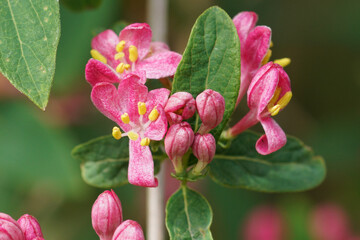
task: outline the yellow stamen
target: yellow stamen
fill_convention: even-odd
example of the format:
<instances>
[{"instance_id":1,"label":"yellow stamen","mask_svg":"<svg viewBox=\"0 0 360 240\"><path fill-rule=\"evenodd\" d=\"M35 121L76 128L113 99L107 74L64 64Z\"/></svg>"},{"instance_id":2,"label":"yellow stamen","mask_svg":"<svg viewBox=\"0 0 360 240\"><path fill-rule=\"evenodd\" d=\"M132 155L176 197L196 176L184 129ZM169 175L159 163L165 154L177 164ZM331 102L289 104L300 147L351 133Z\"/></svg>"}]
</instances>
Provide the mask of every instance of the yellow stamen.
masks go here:
<instances>
[{"instance_id":1,"label":"yellow stamen","mask_svg":"<svg viewBox=\"0 0 360 240\"><path fill-rule=\"evenodd\" d=\"M269 108L269 114L270 112L271 116L274 116L278 114L281 109L281 106L277 104L278 105L273 106L270 110Z\"/></svg>"},{"instance_id":2,"label":"yellow stamen","mask_svg":"<svg viewBox=\"0 0 360 240\"><path fill-rule=\"evenodd\" d=\"M273 45L273 41L271 41L269 47L270 48L272 48L274 44Z\"/></svg>"},{"instance_id":3,"label":"yellow stamen","mask_svg":"<svg viewBox=\"0 0 360 240\"><path fill-rule=\"evenodd\" d=\"M130 140L136 141L138 139L139 135L136 133L132 131L131 131L127 133Z\"/></svg>"},{"instance_id":4,"label":"yellow stamen","mask_svg":"<svg viewBox=\"0 0 360 240\"><path fill-rule=\"evenodd\" d=\"M155 107L150 113L148 117L149 120L152 121L156 121L158 119L159 115L159 113L157 109Z\"/></svg>"},{"instance_id":5,"label":"yellow stamen","mask_svg":"<svg viewBox=\"0 0 360 240\"><path fill-rule=\"evenodd\" d=\"M286 67L287 66L291 63L291 59L289 58L284 58L280 59L274 60L274 63L281 65L282 67Z\"/></svg>"},{"instance_id":6,"label":"yellow stamen","mask_svg":"<svg viewBox=\"0 0 360 240\"><path fill-rule=\"evenodd\" d=\"M146 110L146 106L144 102L138 102L138 111L140 115L144 115L145 114L147 109Z\"/></svg>"},{"instance_id":7,"label":"yellow stamen","mask_svg":"<svg viewBox=\"0 0 360 240\"><path fill-rule=\"evenodd\" d=\"M117 127L113 127L112 132L112 136L117 140L121 139L122 135L122 134L119 128Z\"/></svg>"},{"instance_id":8,"label":"yellow stamen","mask_svg":"<svg viewBox=\"0 0 360 240\"><path fill-rule=\"evenodd\" d=\"M126 70L129 70L131 66L129 65L131 64L125 64L124 66Z\"/></svg>"},{"instance_id":9,"label":"yellow stamen","mask_svg":"<svg viewBox=\"0 0 360 240\"><path fill-rule=\"evenodd\" d=\"M135 62L138 58L138 52L137 48L133 45L132 44L129 48L129 59L131 62Z\"/></svg>"},{"instance_id":10,"label":"yellow stamen","mask_svg":"<svg viewBox=\"0 0 360 240\"><path fill-rule=\"evenodd\" d=\"M106 64L107 64L107 59L96 50L94 49L93 48L90 52L90 53L92 57L93 58L102 62Z\"/></svg>"},{"instance_id":11,"label":"yellow stamen","mask_svg":"<svg viewBox=\"0 0 360 240\"><path fill-rule=\"evenodd\" d=\"M121 115L121 119L123 123L128 124L129 124L130 120L128 113L125 113Z\"/></svg>"},{"instance_id":12,"label":"yellow stamen","mask_svg":"<svg viewBox=\"0 0 360 240\"><path fill-rule=\"evenodd\" d=\"M119 60L123 58L125 55L123 52L117 52L119 53L115 54L114 58L115 60Z\"/></svg>"},{"instance_id":13,"label":"yellow stamen","mask_svg":"<svg viewBox=\"0 0 360 240\"><path fill-rule=\"evenodd\" d=\"M140 141L141 146L149 146L150 142L150 139L146 137L146 138L141 139L141 143Z\"/></svg>"},{"instance_id":14,"label":"yellow stamen","mask_svg":"<svg viewBox=\"0 0 360 240\"><path fill-rule=\"evenodd\" d=\"M279 106L280 104L281 109L285 108L287 106L290 101L292 97L292 93L293 92L289 91L285 93L284 96L283 95L277 103Z\"/></svg>"},{"instance_id":15,"label":"yellow stamen","mask_svg":"<svg viewBox=\"0 0 360 240\"><path fill-rule=\"evenodd\" d=\"M118 52L122 52L125 46L125 40L124 42L123 40L119 42L116 47L116 51Z\"/></svg>"},{"instance_id":16,"label":"yellow stamen","mask_svg":"<svg viewBox=\"0 0 360 240\"><path fill-rule=\"evenodd\" d=\"M263 64L261 65L265 65L270 59L272 54L272 50L268 49L268 50L261 63Z\"/></svg>"},{"instance_id":17,"label":"yellow stamen","mask_svg":"<svg viewBox=\"0 0 360 240\"><path fill-rule=\"evenodd\" d=\"M120 63L116 68L116 72L121 73L123 73L125 70L125 64L124 63Z\"/></svg>"},{"instance_id":18,"label":"yellow stamen","mask_svg":"<svg viewBox=\"0 0 360 240\"><path fill-rule=\"evenodd\" d=\"M272 108L278 100L279 97L281 92L281 88L279 87L277 87L271 100L270 100L268 105L268 109Z\"/></svg>"}]
</instances>

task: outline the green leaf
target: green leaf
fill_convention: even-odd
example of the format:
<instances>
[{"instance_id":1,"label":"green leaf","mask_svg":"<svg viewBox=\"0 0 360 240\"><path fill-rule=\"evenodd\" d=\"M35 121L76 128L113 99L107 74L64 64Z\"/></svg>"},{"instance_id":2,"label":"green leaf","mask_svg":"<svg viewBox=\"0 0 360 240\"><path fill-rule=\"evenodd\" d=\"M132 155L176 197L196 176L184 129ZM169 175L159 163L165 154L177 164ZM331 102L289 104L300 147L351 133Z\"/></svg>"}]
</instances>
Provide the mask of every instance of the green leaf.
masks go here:
<instances>
[{"instance_id":1,"label":"green leaf","mask_svg":"<svg viewBox=\"0 0 360 240\"><path fill-rule=\"evenodd\" d=\"M76 159L81 161L81 170L84 181L89 185L101 188L108 188L120 186L128 183L127 174L129 155L129 143L128 139L116 140L110 135L97 138L75 147L72 152L72 156ZM155 174L159 171L160 165L160 159L162 158L162 154L160 151L153 153L154 163L154 170Z\"/></svg>"},{"instance_id":2,"label":"green leaf","mask_svg":"<svg viewBox=\"0 0 360 240\"><path fill-rule=\"evenodd\" d=\"M320 184L324 179L326 172L324 161L321 157L315 156L311 149L303 144L301 141L293 137L288 137L287 144L281 149L271 154L264 156L257 153L255 149L255 144L260 135L249 131L239 135L232 143L229 149L223 149L218 146L216 155L210 165L210 175L213 180L221 185L229 187L239 187L257 191L272 192L289 192L306 190L314 187Z\"/></svg>"},{"instance_id":3,"label":"green leaf","mask_svg":"<svg viewBox=\"0 0 360 240\"><path fill-rule=\"evenodd\" d=\"M61 0L60 2L68 8L74 11L80 11L88 9L92 9L96 8L100 6L102 2L102 0Z\"/></svg>"},{"instance_id":4,"label":"green leaf","mask_svg":"<svg viewBox=\"0 0 360 240\"><path fill-rule=\"evenodd\" d=\"M188 43L174 78L172 93L183 91L189 92L195 97L206 89L212 89L220 93L225 99L226 106L223 121L212 132L217 140L230 117L234 109L237 98L240 85L240 47L238 35L232 20L225 11L218 7L211 7L200 16L193 27ZM197 116L192 123L196 131L200 124L200 118Z\"/></svg>"},{"instance_id":5,"label":"green leaf","mask_svg":"<svg viewBox=\"0 0 360 240\"><path fill-rule=\"evenodd\" d=\"M54 74L56 51L60 35L59 4L57 0L23 0L19 1L5 0L0 0L0 13L1 17L0 26L0 71L18 90L24 94L39 107L44 110L47 104Z\"/></svg>"},{"instance_id":6,"label":"green leaf","mask_svg":"<svg viewBox=\"0 0 360 240\"><path fill-rule=\"evenodd\" d=\"M203 196L184 185L182 185L180 189L171 196L168 201L166 207L166 226L170 235L170 240L213 240L212 235L209 229L212 221L212 211L210 206L206 199Z\"/></svg>"}]
</instances>

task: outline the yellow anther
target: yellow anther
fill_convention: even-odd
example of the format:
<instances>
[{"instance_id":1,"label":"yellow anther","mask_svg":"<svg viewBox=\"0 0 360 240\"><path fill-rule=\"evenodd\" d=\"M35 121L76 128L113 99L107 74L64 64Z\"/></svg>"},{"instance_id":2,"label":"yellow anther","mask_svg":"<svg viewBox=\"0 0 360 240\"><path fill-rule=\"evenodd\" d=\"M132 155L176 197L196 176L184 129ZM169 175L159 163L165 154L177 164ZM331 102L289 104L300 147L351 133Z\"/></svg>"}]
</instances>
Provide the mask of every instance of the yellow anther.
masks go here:
<instances>
[{"instance_id":1,"label":"yellow anther","mask_svg":"<svg viewBox=\"0 0 360 240\"><path fill-rule=\"evenodd\" d=\"M138 102L138 111L140 115L144 115L145 114L147 109L146 108L146 104L143 102Z\"/></svg>"},{"instance_id":2,"label":"yellow anther","mask_svg":"<svg viewBox=\"0 0 360 240\"><path fill-rule=\"evenodd\" d=\"M284 96L283 95L277 103L277 105L280 105L281 109L285 108L288 104L290 101L292 97L292 93L293 92L289 91L285 93Z\"/></svg>"},{"instance_id":3,"label":"yellow anther","mask_svg":"<svg viewBox=\"0 0 360 240\"><path fill-rule=\"evenodd\" d=\"M124 66L126 70L129 70L131 66L130 64L125 64Z\"/></svg>"},{"instance_id":4,"label":"yellow anther","mask_svg":"<svg viewBox=\"0 0 360 240\"><path fill-rule=\"evenodd\" d=\"M138 139L139 135L136 133L132 131L128 132L127 134L130 140L136 141Z\"/></svg>"},{"instance_id":5,"label":"yellow anther","mask_svg":"<svg viewBox=\"0 0 360 240\"><path fill-rule=\"evenodd\" d=\"M123 123L128 124L129 124L130 120L128 113L125 113L121 115L121 119Z\"/></svg>"},{"instance_id":6,"label":"yellow anther","mask_svg":"<svg viewBox=\"0 0 360 240\"><path fill-rule=\"evenodd\" d=\"M118 52L122 52L125 46L125 40L124 42L123 40L119 42L116 47L116 51Z\"/></svg>"},{"instance_id":7,"label":"yellow anther","mask_svg":"<svg viewBox=\"0 0 360 240\"><path fill-rule=\"evenodd\" d=\"M146 137L146 138L141 139L141 143L140 141L141 146L149 146L150 142L150 139Z\"/></svg>"},{"instance_id":8,"label":"yellow anther","mask_svg":"<svg viewBox=\"0 0 360 240\"><path fill-rule=\"evenodd\" d=\"M271 116L274 116L278 114L281 109L281 106L277 104L278 105L273 106L270 110L269 108L269 114L270 112Z\"/></svg>"},{"instance_id":9,"label":"yellow anther","mask_svg":"<svg viewBox=\"0 0 360 240\"><path fill-rule=\"evenodd\" d=\"M123 58L125 55L123 52L117 52L119 53L115 54L114 58L115 60L119 60Z\"/></svg>"},{"instance_id":10,"label":"yellow anther","mask_svg":"<svg viewBox=\"0 0 360 240\"><path fill-rule=\"evenodd\" d=\"M156 121L158 119L159 115L159 113L157 109L155 107L150 113L148 117L149 120L152 121Z\"/></svg>"},{"instance_id":11,"label":"yellow anther","mask_svg":"<svg viewBox=\"0 0 360 240\"><path fill-rule=\"evenodd\" d=\"M282 67L286 67L287 66L291 63L291 59L289 58L284 58L280 59L274 60L274 63L281 65Z\"/></svg>"},{"instance_id":12,"label":"yellow anther","mask_svg":"<svg viewBox=\"0 0 360 240\"><path fill-rule=\"evenodd\" d=\"M119 140L122 136L122 134L119 128L117 127L113 127L112 132L112 136L117 140Z\"/></svg>"},{"instance_id":13,"label":"yellow anther","mask_svg":"<svg viewBox=\"0 0 360 240\"><path fill-rule=\"evenodd\" d=\"M263 64L261 65L265 65L270 59L272 54L272 50L268 49L268 50L261 63Z\"/></svg>"},{"instance_id":14,"label":"yellow anther","mask_svg":"<svg viewBox=\"0 0 360 240\"><path fill-rule=\"evenodd\" d=\"M292 97L292 93L293 92L289 91L285 93L284 96L283 95L274 107L274 105L276 101L273 102L272 100L275 99L277 100L279 97L279 93L278 95L275 91L273 98L268 105L268 110L271 115L274 116L278 114L280 110L285 108L290 101ZM280 89L281 92L281 89L279 88L276 90ZM275 96L276 95L278 96Z\"/></svg>"},{"instance_id":15,"label":"yellow anther","mask_svg":"<svg viewBox=\"0 0 360 240\"><path fill-rule=\"evenodd\" d=\"M281 88L279 87L277 87L271 100L270 100L268 105L268 109L272 108L278 100L279 97L281 92Z\"/></svg>"},{"instance_id":16,"label":"yellow anther","mask_svg":"<svg viewBox=\"0 0 360 240\"><path fill-rule=\"evenodd\" d=\"M116 68L116 72L121 73L123 73L125 70L125 64L124 63L120 63Z\"/></svg>"},{"instance_id":17,"label":"yellow anther","mask_svg":"<svg viewBox=\"0 0 360 240\"><path fill-rule=\"evenodd\" d=\"M107 64L107 59L96 50L94 49L93 48L90 52L90 53L92 57L93 58L102 62L106 64Z\"/></svg>"},{"instance_id":18,"label":"yellow anther","mask_svg":"<svg viewBox=\"0 0 360 240\"><path fill-rule=\"evenodd\" d=\"M271 41L269 47L270 48L272 48L274 44L273 45L273 41Z\"/></svg>"},{"instance_id":19,"label":"yellow anther","mask_svg":"<svg viewBox=\"0 0 360 240\"><path fill-rule=\"evenodd\" d=\"M132 44L129 48L129 59L131 62L135 62L138 58L138 52L137 48L133 45Z\"/></svg>"}]
</instances>

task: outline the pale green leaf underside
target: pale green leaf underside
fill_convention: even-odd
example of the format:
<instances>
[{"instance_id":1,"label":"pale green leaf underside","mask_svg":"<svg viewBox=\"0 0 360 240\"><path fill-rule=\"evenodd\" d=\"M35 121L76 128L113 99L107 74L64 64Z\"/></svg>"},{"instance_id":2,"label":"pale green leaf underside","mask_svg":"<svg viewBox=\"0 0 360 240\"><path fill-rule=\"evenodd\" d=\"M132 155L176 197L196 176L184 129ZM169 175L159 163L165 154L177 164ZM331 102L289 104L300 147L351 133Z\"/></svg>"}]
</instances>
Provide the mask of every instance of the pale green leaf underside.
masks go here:
<instances>
[{"instance_id":1,"label":"pale green leaf underside","mask_svg":"<svg viewBox=\"0 0 360 240\"><path fill-rule=\"evenodd\" d=\"M55 63L56 51L60 35L59 4L57 0L0 0L0 71L19 91L23 93L39 107L45 110L48 100L55 68Z\"/></svg>"},{"instance_id":2,"label":"pale green leaf underside","mask_svg":"<svg viewBox=\"0 0 360 240\"><path fill-rule=\"evenodd\" d=\"M282 192L303 191L314 187L320 184L325 177L326 171L324 162L322 158L314 155L311 149L303 144L301 141L293 137L289 137L286 145L281 149L271 154L264 156L257 153L255 149L255 143L261 135L248 131L239 135L232 143L229 149L222 149L219 145L214 159L210 165L210 176L216 182L224 186L231 187L239 187L257 191L272 192Z\"/></svg>"},{"instance_id":3,"label":"pale green leaf underside","mask_svg":"<svg viewBox=\"0 0 360 240\"><path fill-rule=\"evenodd\" d=\"M223 121L212 132L217 140L225 126L234 109L240 84L240 47L238 35L232 20L225 11L218 7L211 7L202 14L197 20L193 28L186 48L174 78L173 87L173 93L181 91L189 92L195 97L206 89L212 89L222 94L225 99L226 106ZM200 124L200 119L197 117L192 123L196 131Z\"/></svg>"},{"instance_id":4,"label":"pale green leaf underside","mask_svg":"<svg viewBox=\"0 0 360 240\"><path fill-rule=\"evenodd\" d=\"M166 210L166 224L171 240L211 240L213 239L209 228L211 224L212 220L212 211L210 206L206 199L201 195L185 186L181 186L181 188L170 197L167 203Z\"/></svg>"}]
</instances>

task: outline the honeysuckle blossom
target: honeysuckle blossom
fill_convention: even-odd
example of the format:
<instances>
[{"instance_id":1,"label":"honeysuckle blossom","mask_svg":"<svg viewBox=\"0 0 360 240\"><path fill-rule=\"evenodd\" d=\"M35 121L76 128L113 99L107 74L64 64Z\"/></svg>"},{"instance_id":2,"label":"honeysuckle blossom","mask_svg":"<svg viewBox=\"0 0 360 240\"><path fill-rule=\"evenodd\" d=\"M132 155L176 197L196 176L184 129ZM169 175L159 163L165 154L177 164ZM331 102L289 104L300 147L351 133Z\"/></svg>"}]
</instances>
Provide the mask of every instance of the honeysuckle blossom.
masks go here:
<instances>
[{"instance_id":1,"label":"honeysuckle blossom","mask_svg":"<svg viewBox=\"0 0 360 240\"><path fill-rule=\"evenodd\" d=\"M154 178L154 168L152 155L149 146L151 140L161 140L165 135L167 128L167 120L163 109L170 94L169 90L162 88L153 90L149 92L146 86L140 83L140 78L135 75L131 75L121 81L117 90L114 85L106 82L96 84L93 88L91 95L92 101L99 111L112 120L117 123L124 132L123 134L118 127L114 127L113 132L114 138L119 139L123 136L128 136L130 140L129 149L129 156L128 179L131 184L148 187L156 187L158 183L156 178Z\"/></svg>"},{"instance_id":2,"label":"honeysuckle blossom","mask_svg":"<svg viewBox=\"0 0 360 240\"><path fill-rule=\"evenodd\" d=\"M225 137L233 137L259 122L261 123L266 134L260 137L256 144L256 149L259 153L264 155L269 154L283 147L286 143L286 135L272 117L276 115L283 109L284 109L291 99L292 95L289 77L281 66L272 62L270 62L259 69L257 73L252 80L247 93L248 95L247 101L250 111L235 125L224 134Z\"/></svg>"},{"instance_id":3,"label":"honeysuckle blossom","mask_svg":"<svg viewBox=\"0 0 360 240\"><path fill-rule=\"evenodd\" d=\"M39 223L36 218L28 214L25 214L22 216L17 220L18 224L22 231L24 235L24 240L33 240L37 238L43 238L43 235L40 224Z\"/></svg>"},{"instance_id":4,"label":"honeysuckle blossom","mask_svg":"<svg viewBox=\"0 0 360 240\"><path fill-rule=\"evenodd\" d=\"M87 81L94 86L98 82L110 82L114 83L119 82L124 78L123 73L134 72L147 75L145 78L156 79L173 76L181 59L181 55L168 49L170 48L164 43L158 42L151 42L152 34L150 26L146 23L135 23L126 27L120 32L119 37L113 30L105 30L93 38L91 45L92 47L91 54L93 58L88 61L85 72Z\"/></svg>"},{"instance_id":5,"label":"honeysuckle blossom","mask_svg":"<svg viewBox=\"0 0 360 240\"><path fill-rule=\"evenodd\" d=\"M250 12L244 11L236 15L233 19L236 28L239 36L241 51L241 82L237 104L238 104L246 92L252 79L256 73L261 66L263 61L267 62L266 61L270 58L271 52L269 49L271 41L271 29L266 26L255 26L258 19L258 15L254 12Z\"/></svg>"}]
</instances>

